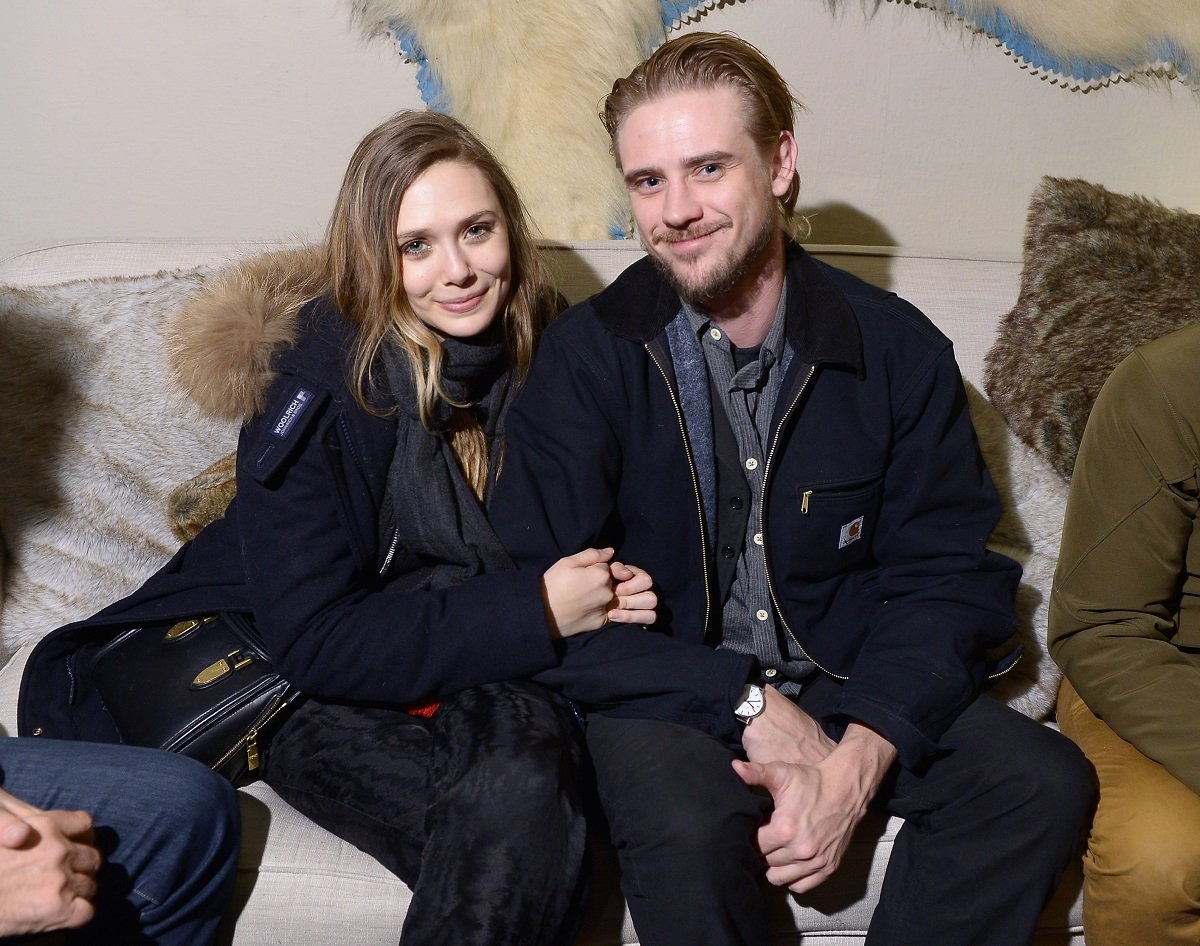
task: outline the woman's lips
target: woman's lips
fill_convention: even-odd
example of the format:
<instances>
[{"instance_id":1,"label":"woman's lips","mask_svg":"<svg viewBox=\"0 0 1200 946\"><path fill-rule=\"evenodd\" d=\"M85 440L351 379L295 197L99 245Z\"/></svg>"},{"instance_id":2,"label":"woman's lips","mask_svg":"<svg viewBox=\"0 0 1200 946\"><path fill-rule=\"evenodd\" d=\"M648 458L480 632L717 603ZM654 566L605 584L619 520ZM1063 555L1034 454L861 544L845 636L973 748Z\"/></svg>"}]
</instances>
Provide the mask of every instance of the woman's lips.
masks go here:
<instances>
[{"instance_id":1,"label":"woman's lips","mask_svg":"<svg viewBox=\"0 0 1200 946\"><path fill-rule=\"evenodd\" d=\"M461 314L470 311L476 307L479 303L487 294L487 290L472 295L453 300L439 301L438 305L448 311Z\"/></svg>"}]
</instances>

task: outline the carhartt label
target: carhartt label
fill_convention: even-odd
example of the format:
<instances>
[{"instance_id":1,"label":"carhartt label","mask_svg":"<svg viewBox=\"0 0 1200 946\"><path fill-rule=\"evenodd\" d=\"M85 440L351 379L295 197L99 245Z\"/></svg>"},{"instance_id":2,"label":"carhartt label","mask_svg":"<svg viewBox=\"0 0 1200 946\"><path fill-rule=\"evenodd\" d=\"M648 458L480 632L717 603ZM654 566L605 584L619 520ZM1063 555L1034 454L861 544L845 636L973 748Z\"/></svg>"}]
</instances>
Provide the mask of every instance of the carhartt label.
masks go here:
<instances>
[{"instance_id":1,"label":"carhartt label","mask_svg":"<svg viewBox=\"0 0 1200 946\"><path fill-rule=\"evenodd\" d=\"M844 548L861 538L864 518L861 516L850 522L845 524L841 528L839 544L839 549Z\"/></svg>"},{"instance_id":2,"label":"carhartt label","mask_svg":"<svg viewBox=\"0 0 1200 946\"><path fill-rule=\"evenodd\" d=\"M292 397L290 402L282 411L273 427L272 432L278 438L285 439L298 420L302 417L314 398L313 392L303 388L298 388Z\"/></svg>"}]
</instances>

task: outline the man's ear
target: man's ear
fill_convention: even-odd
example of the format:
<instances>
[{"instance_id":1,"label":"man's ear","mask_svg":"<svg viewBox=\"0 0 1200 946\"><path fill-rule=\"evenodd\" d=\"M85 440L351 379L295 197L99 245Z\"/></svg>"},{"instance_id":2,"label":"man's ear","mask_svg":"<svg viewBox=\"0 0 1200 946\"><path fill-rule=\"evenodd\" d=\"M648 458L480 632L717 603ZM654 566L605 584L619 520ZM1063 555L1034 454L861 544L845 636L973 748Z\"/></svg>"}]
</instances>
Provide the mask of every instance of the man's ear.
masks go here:
<instances>
[{"instance_id":1,"label":"man's ear","mask_svg":"<svg viewBox=\"0 0 1200 946\"><path fill-rule=\"evenodd\" d=\"M772 191L775 197L781 198L786 195L795 175L798 156L798 146L793 134L785 130L781 130L771 155Z\"/></svg>"}]
</instances>

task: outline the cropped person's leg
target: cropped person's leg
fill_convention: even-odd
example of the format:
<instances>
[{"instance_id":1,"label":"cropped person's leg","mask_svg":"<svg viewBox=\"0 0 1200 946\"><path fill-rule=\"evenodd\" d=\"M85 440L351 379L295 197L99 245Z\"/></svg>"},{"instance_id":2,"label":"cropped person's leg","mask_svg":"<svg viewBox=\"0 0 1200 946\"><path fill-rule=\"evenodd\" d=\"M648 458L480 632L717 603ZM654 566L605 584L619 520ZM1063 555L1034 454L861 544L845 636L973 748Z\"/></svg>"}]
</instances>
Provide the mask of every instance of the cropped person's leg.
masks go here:
<instances>
[{"instance_id":1,"label":"cropped person's leg","mask_svg":"<svg viewBox=\"0 0 1200 946\"><path fill-rule=\"evenodd\" d=\"M1142 755L1134 746L1119 737L1091 711L1065 680L1059 695L1058 718L1063 732L1079 745L1096 770L1101 792L1084 859L1084 921L1089 946L1124 946L1144 943L1165 946L1200 943L1200 797L1172 776L1164 767Z\"/></svg>"},{"instance_id":2,"label":"cropped person's leg","mask_svg":"<svg viewBox=\"0 0 1200 946\"><path fill-rule=\"evenodd\" d=\"M202 946L212 941L231 894L238 854L239 816L233 787L199 763L182 757L150 749L34 739L4 739L0 741L0 766L5 790L43 809L84 809L92 813L98 843L107 859L98 876L97 919L70 938L73 943L154 943L163 946Z\"/></svg>"},{"instance_id":3,"label":"cropped person's leg","mask_svg":"<svg viewBox=\"0 0 1200 946\"><path fill-rule=\"evenodd\" d=\"M574 941L584 906L584 868L587 858L587 828L581 801L584 755L582 732L568 704L541 686L524 681L483 685L445 699L434 717L430 804L426 820L427 841L402 936L405 946L467 946L567 946Z\"/></svg>"},{"instance_id":4,"label":"cropped person's leg","mask_svg":"<svg viewBox=\"0 0 1200 946\"><path fill-rule=\"evenodd\" d=\"M955 748L919 775L900 769L882 798L889 811L908 820L896 838L878 905L866 940L870 944L1013 946L1031 942L1042 911L1070 860L1079 853L1094 795L1093 776L1080 751L1063 736L984 696L967 708L944 736L943 742Z\"/></svg>"},{"instance_id":5,"label":"cropped person's leg","mask_svg":"<svg viewBox=\"0 0 1200 946\"><path fill-rule=\"evenodd\" d=\"M643 946L759 946L770 941L764 897L765 871L754 838L771 804L751 791L732 769L733 752L720 741L694 729L663 722L595 716L589 720L587 736L601 801L620 863L622 889Z\"/></svg>"}]
</instances>

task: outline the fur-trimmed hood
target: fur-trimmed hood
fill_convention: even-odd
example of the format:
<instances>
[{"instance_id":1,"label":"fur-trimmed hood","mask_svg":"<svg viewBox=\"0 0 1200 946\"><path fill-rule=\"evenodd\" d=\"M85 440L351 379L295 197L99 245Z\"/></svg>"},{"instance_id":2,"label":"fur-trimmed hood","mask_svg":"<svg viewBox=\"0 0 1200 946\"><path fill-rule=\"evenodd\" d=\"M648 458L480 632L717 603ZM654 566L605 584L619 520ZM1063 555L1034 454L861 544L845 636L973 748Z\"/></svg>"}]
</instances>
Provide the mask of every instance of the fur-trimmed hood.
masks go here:
<instances>
[{"instance_id":1,"label":"fur-trimmed hood","mask_svg":"<svg viewBox=\"0 0 1200 946\"><path fill-rule=\"evenodd\" d=\"M325 290L323 247L317 245L259 255L238 263L212 277L171 319L166 330L168 356L173 370L189 395L206 413L223 419L245 421L259 412L266 391L275 376L271 361L278 348L295 344L295 316L302 304Z\"/></svg>"}]
</instances>

